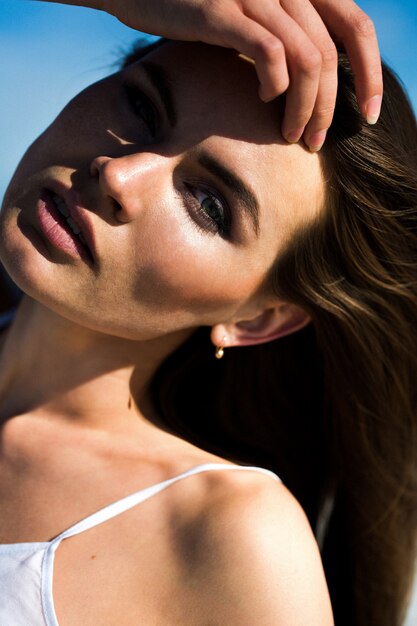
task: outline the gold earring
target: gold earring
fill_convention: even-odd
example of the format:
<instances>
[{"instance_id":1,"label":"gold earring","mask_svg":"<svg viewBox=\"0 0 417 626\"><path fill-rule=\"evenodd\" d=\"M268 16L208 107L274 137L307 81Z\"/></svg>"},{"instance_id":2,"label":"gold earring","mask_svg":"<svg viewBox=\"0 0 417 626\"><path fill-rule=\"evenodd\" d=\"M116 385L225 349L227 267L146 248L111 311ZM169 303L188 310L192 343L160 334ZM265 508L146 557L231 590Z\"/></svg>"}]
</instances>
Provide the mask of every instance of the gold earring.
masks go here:
<instances>
[{"instance_id":1,"label":"gold earring","mask_svg":"<svg viewBox=\"0 0 417 626\"><path fill-rule=\"evenodd\" d=\"M215 358L220 359L222 358L224 354L224 350L226 346L227 341L227 337L225 335L223 338L222 344L218 346L216 346L215 353Z\"/></svg>"}]
</instances>

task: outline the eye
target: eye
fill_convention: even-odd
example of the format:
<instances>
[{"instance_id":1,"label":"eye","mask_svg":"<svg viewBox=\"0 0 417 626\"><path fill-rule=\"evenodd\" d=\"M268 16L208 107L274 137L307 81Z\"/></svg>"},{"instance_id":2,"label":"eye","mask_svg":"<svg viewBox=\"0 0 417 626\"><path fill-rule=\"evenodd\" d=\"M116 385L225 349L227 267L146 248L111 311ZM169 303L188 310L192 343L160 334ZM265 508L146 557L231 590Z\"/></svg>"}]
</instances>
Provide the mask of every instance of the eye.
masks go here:
<instances>
[{"instance_id":1,"label":"eye","mask_svg":"<svg viewBox=\"0 0 417 626\"><path fill-rule=\"evenodd\" d=\"M199 225L215 234L218 233L226 238L230 235L231 227L230 212L227 203L221 199L211 191L187 185L187 204L191 204L191 210L195 219Z\"/></svg>"},{"instance_id":2,"label":"eye","mask_svg":"<svg viewBox=\"0 0 417 626\"><path fill-rule=\"evenodd\" d=\"M152 137L155 137L157 128L158 116L157 110L151 101L142 91L135 87L127 85L125 85L125 91L131 108L136 115L141 118L146 125Z\"/></svg>"}]
</instances>

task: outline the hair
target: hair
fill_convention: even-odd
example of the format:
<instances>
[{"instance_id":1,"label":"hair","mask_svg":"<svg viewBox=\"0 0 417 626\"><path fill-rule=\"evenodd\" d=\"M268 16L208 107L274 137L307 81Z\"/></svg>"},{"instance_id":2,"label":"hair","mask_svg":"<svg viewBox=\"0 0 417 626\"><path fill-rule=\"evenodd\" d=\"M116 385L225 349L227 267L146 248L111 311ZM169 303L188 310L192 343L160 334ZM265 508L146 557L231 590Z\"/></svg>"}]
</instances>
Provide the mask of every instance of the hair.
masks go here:
<instances>
[{"instance_id":1,"label":"hair","mask_svg":"<svg viewBox=\"0 0 417 626\"><path fill-rule=\"evenodd\" d=\"M161 365L152 383L153 399L161 418L174 431L202 448L242 463L257 463L278 473L303 507L318 538L337 626L400 626L404 618L415 568L417 511L417 125L406 95L394 73L383 64L384 98L379 122L371 127L363 121L356 102L353 77L346 55L339 53L338 94L334 118L320 156L326 183L326 200L321 215L295 235L265 280L264 289L301 306L312 317L312 324L294 334L268 344L228 350L223 361L215 361L207 327L200 329ZM127 66L148 52L150 47L131 53L124 62ZM150 48L163 45L163 39Z\"/></svg>"}]
</instances>

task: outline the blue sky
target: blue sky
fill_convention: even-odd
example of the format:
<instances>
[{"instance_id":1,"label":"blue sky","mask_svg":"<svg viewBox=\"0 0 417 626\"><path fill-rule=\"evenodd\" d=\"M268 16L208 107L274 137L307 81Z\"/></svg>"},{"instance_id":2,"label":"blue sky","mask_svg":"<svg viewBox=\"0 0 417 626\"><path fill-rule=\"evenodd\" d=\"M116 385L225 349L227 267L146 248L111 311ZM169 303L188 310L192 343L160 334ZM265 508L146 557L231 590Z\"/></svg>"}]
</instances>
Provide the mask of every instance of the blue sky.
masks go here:
<instances>
[{"instance_id":1,"label":"blue sky","mask_svg":"<svg viewBox=\"0 0 417 626\"><path fill-rule=\"evenodd\" d=\"M78 7L71 7L27 0L0 0L0 71L2 88L0 102L0 135L2 139L0 147L0 198L13 171L25 148L46 126L69 99L85 86L113 71L118 59L138 37L138 33L121 25L116 19L102 13ZM359 0L359 4L372 18L376 26L383 57L401 77L417 111L417 0Z\"/></svg>"}]
</instances>

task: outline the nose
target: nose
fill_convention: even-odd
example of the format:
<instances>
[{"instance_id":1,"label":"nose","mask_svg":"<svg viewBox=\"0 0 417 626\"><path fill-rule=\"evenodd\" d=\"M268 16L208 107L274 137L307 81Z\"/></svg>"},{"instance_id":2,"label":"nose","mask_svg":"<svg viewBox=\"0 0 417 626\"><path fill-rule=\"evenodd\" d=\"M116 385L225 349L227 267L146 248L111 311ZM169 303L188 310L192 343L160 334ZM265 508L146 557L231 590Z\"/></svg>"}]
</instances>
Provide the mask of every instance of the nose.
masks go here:
<instances>
[{"instance_id":1,"label":"nose","mask_svg":"<svg viewBox=\"0 0 417 626\"><path fill-rule=\"evenodd\" d=\"M116 219L121 222L127 222L132 221L147 203L147 199L154 201L159 187L166 178L169 172L169 161L167 157L151 153L142 152L117 157L101 156L95 157L90 164L90 175L98 181L100 194L104 200L111 200Z\"/></svg>"}]
</instances>

